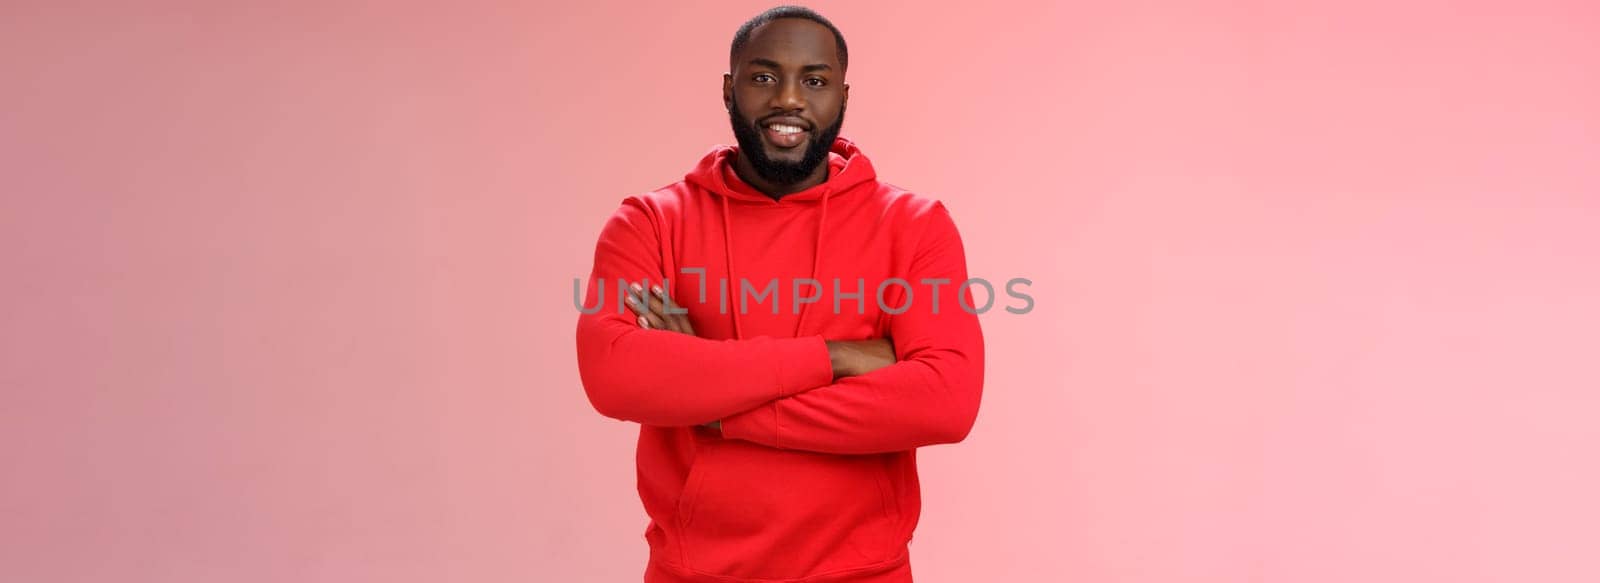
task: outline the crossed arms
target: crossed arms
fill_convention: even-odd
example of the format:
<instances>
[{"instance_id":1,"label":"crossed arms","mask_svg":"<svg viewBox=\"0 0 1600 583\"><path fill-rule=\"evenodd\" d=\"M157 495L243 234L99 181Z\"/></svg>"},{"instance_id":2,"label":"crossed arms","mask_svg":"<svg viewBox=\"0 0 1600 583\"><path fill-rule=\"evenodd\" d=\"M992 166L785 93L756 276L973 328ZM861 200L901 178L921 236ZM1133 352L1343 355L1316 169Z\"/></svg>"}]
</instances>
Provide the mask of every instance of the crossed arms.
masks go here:
<instances>
[{"instance_id":1,"label":"crossed arms","mask_svg":"<svg viewBox=\"0 0 1600 583\"><path fill-rule=\"evenodd\" d=\"M601 232L584 306L600 306L599 310L581 315L577 327L578 365L585 390L593 406L604 416L650 425L685 426L719 423L724 436L773 447L839 454L859 454L901 451L928 445L961 441L969 432L977 415L983 376L983 343L976 316L961 307L954 289L948 285L937 298L915 295L902 313L890 317L888 339L830 342L819 336L717 340L696 337L686 318L660 309L666 293L645 294L651 303L630 305L627 312L616 309L614 293L601 295L598 282L661 280L660 239L649 208L637 198L628 199ZM956 228L942 205L933 204L917 222L921 232L905 279L913 283L926 278L958 283L967 280L963 248Z\"/></svg>"}]
</instances>

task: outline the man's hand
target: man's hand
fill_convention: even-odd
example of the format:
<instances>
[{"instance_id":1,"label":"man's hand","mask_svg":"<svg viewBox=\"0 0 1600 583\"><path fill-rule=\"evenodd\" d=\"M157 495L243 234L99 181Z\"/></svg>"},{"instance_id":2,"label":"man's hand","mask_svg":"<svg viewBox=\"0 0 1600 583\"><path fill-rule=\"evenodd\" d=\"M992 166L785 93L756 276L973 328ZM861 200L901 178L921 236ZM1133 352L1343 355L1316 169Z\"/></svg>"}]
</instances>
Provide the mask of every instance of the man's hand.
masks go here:
<instances>
[{"instance_id":1,"label":"man's hand","mask_svg":"<svg viewBox=\"0 0 1600 583\"><path fill-rule=\"evenodd\" d=\"M640 326L645 328L683 333L693 336L695 333L686 313L668 313L666 307L671 297L658 285L653 285L647 295L639 283L634 283L629 285L632 293L627 294L627 306L637 315ZM674 311L683 311L682 306L672 305Z\"/></svg>"},{"instance_id":2,"label":"man's hand","mask_svg":"<svg viewBox=\"0 0 1600 583\"><path fill-rule=\"evenodd\" d=\"M861 375L894 364L896 357L891 340L884 338L847 341L827 341L827 347L835 378Z\"/></svg>"}]
</instances>

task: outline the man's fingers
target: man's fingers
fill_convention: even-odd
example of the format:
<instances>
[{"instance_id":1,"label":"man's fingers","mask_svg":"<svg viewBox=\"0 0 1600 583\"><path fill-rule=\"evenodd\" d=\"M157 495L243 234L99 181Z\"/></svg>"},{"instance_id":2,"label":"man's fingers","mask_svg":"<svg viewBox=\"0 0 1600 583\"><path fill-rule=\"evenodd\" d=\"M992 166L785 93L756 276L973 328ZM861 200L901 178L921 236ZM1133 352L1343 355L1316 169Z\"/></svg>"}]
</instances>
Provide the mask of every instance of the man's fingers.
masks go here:
<instances>
[{"instance_id":1,"label":"man's fingers","mask_svg":"<svg viewBox=\"0 0 1600 583\"><path fill-rule=\"evenodd\" d=\"M649 313L648 307L640 303L640 300L629 294L626 298L625 304L628 308L636 316L643 316Z\"/></svg>"},{"instance_id":2,"label":"man's fingers","mask_svg":"<svg viewBox=\"0 0 1600 583\"><path fill-rule=\"evenodd\" d=\"M652 285L647 291L640 283L631 283L624 303L635 316L641 327L678 332L693 335L694 331L685 313L669 313L666 304L671 298L660 285ZM672 305L674 311L683 310L682 306Z\"/></svg>"},{"instance_id":3,"label":"man's fingers","mask_svg":"<svg viewBox=\"0 0 1600 583\"><path fill-rule=\"evenodd\" d=\"M666 320L658 311L654 309L653 303L642 304L645 306L640 313L641 326L653 329L673 331L673 328L668 324ZM648 298L644 301L649 302Z\"/></svg>"},{"instance_id":4,"label":"man's fingers","mask_svg":"<svg viewBox=\"0 0 1600 583\"><path fill-rule=\"evenodd\" d=\"M666 308L667 294L659 285L651 286L651 293L649 306L654 315L664 322L666 329L673 331L693 334L687 327L682 314L669 313ZM678 306L672 306L676 309L682 309Z\"/></svg>"},{"instance_id":5,"label":"man's fingers","mask_svg":"<svg viewBox=\"0 0 1600 583\"><path fill-rule=\"evenodd\" d=\"M677 331L675 326L672 326L669 319L663 309L661 301L652 288L645 298L648 313L647 317L651 319L652 323L659 322L661 323L660 329L671 331Z\"/></svg>"},{"instance_id":6,"label":"man's fingers","mask_svg":"<svg viewBox=\"0 0 1600 583\"><path fill-rule=\"evenodd\" d=\"M640 284L634 283L629 285L630 291L626 295L625 303L636 316L636 320L642 328L662 330L669 329L664 319L657 313L651 309L649 302L649 295Z\"/></svg>"},{"instance_id":7,"label":"man's fingers","mask_svg":"<svg viewBox=\"0 0 1600 583\"><path fill-rule=\"evenodd\" d=\"M649 306L656 316L664 320L669 329L694 336L694 330L683 307L675 304L672 305L673 312L667 311L667 305L671 300L670 295L660 286L651 286L652 300Z\"/></svg>"}]
</instances>

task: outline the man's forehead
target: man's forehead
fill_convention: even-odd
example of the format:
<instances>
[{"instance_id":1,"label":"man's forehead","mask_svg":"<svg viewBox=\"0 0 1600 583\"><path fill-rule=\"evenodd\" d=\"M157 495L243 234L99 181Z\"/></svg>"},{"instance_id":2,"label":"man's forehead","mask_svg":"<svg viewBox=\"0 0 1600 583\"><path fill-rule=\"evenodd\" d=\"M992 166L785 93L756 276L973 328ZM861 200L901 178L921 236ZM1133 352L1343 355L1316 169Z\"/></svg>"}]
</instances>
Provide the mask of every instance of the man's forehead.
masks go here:
<instances>
[{"instance_id":1,"label":"man's forehead","mask_svg":"<svg viewBox=\"0 0 1600 583\"><path fill-rule=\"evenodd\" d=\"M831 31L822 25L806 19L794 18L780 18L758 27L752 32L749 42L742 48L737 65L744 66L764 62L797 67L820 64L838 68L837 42Z\"/></svg>"}]
</instances>

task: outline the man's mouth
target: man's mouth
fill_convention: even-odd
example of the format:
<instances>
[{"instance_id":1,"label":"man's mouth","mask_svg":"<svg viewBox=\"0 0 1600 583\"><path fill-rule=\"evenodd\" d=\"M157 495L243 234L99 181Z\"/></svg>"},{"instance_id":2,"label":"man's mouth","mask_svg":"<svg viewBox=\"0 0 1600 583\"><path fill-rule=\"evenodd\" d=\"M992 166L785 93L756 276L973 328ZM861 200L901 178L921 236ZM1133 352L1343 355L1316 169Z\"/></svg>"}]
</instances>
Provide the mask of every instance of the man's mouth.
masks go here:
<instances>
[{"instance_id":1,"label":"man's mouth","mask_svg":"<svg viewBox=\"0 0 1600 583\"><path fill-rule=\"evenodd\" d=\"M809 131L797 122L786 120L782 121L768 121L763 124L764 134L768 143L782 149L788 149L796 147L805 142L809 135Z\"/></svg>"}]
</instances>

